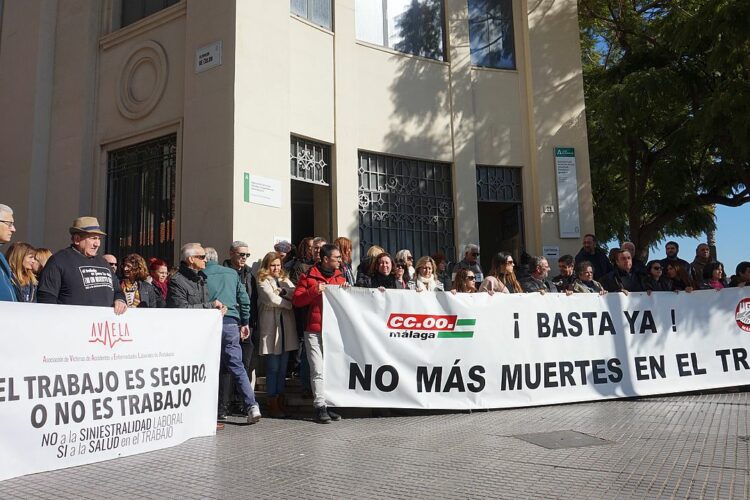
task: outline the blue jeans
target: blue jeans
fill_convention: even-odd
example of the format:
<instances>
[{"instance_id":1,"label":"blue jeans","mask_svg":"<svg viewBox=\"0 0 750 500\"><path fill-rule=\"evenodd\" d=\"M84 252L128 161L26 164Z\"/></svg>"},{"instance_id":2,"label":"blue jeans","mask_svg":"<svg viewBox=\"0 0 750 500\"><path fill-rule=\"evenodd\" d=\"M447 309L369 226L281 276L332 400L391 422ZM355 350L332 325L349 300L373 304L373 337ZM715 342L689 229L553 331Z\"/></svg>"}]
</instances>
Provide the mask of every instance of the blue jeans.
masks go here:
<instances>
[{"instance_id":1,"label":"blue jeans","mask_svg":"<svg viewBox=\"0 0 750 500\"><path fill-rule=\"evenodd\" d=\"M254 392L251 385L244 365L242 359L242 350L240 346L240 335L239 322L234 318L223 317L222 340L222 347L221 360L222 368L229 372L235 383L235 387L240 391L246 409L257 404ZM222 377L219 377L219 395L223 393L223 386ZM221 396L219 399L219 413L223 413L224 407Z\"/></svg>"},{"instance_id":2,"label":"blue jeans","mask_svg":"<svg viewBox=\"0 0 750 500\"><path fill-rule=\"evenodd\" d=\"M287 365L289 356L289 351L286 351L281 354L270 354L266 356L266 384L268 396L275 396L284 394L285 390L285 385Z\"/></svg>"}]
</instances>

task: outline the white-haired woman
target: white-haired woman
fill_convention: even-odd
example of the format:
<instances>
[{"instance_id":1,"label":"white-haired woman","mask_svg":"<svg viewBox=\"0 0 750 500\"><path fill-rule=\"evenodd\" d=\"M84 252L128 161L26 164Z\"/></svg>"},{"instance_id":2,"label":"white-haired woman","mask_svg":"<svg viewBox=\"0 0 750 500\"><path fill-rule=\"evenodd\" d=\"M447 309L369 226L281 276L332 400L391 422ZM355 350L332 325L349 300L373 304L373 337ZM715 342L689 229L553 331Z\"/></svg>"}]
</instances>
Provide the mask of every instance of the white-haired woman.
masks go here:
<instances>
[{"instance_id":1,"label":"white-haired woman","mask_svg":"<svg viewBox=\"0 0 750 500\"><path fill-rule=\"evenodd\" d=\"M259 354L266 357L266 382L270 416L276 418L286 418L284 404L285 382L289 353L298 347L296 324L291 302L295 288L282 266L281 256L276 252L270 252L263 258L258 274L258 312Z\"/></svg>"},{"instance_id":2,"label":"white-haired woman","mask_svg":"<svg viewBox=\"0 0 750 500\"><path fill-rule=\"evenodd\" d=\"M414 258L411 251L407 249L400 249L395 255L395 261L404 263L405 269L410 277L415 276Z\"/></svg>"},{"instance_id":3,"label":"white-haired woman","mask_svg":"<svg viewBox=\"0 0 750 500\"><path fill-rule=\"evenodd\" d=\"M418 292L425 291L444 291L444 286L442 282L438 280L436 276L437 266L434 260L428 256L422 256L417 262L415 267L416 271L415 276L408 283L409 288Z\"/></svg>"}]
</instances>

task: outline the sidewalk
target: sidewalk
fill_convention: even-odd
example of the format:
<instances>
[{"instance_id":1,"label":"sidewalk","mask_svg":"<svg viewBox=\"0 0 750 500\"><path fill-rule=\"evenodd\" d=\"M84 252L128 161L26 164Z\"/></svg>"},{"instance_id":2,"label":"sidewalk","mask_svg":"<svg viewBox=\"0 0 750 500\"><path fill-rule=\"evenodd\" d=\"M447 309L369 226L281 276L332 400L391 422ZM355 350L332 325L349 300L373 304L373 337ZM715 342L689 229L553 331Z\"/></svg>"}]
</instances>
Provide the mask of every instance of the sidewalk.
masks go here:
<instances>
[{"instance_id":1,"label":"sidewalk","mask_svg":"<svg viewBox=\"0 0 750 500\"><path fill-rule=\"evenodd\" d=\"M307 420L264 420L253 426L228 424L216 437L193 439L178 447L91 465L22 477L0 483L0 496L6 498L375 498L746 498L750 497L748 392L730 392L719 394L661 397L499 411L378 418L351 418L323 426Z\"/></svg>"}]
</instances>

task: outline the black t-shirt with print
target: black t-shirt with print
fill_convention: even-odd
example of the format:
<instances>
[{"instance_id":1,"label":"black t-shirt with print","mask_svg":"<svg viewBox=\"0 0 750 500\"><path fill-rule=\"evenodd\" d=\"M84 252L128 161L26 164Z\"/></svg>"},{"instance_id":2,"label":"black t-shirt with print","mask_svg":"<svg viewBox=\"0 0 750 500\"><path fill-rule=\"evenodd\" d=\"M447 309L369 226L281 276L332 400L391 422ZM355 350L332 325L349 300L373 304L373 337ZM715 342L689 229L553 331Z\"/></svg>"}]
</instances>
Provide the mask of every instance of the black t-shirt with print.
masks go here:
<instances>
[{"instance_id":1,"label":"black t-shirt with print","mask_svg":"<svg viewBox=\"0 0 750 500\"><path fill-rule=\"evenodd\" d=\"M55 253L49 260L44 268L40 277L37 300L40 303L112 307L115 299L124 300L124 296L120 288L119 282L106 261L100 256L86 257L71 246Z\"/></svg>"}]
</instances>

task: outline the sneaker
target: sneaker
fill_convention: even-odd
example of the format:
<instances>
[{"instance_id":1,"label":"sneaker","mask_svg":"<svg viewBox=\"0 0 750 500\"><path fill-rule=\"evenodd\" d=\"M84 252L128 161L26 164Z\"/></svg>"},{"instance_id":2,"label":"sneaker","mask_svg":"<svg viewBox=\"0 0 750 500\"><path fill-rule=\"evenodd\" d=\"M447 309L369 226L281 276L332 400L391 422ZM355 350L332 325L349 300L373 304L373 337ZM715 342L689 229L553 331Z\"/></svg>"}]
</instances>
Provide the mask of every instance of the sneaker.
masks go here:
<instances>
[{"instance_id":1,"label":"sneaker","mask_svg":"<svg viewBox=\"0 0 750 500\"><path fill-rule=\"evenodd\" d=\"M247 413L247 420L248 424L252 424L256 423L261 419L261 415L260 410L258 404L252 405L249 409Z\"/></svg>"},{"instance_id":2,"label":"sneaker","mask_svg":"<svg viewBox=\"0 0 750 500\"><path fill-rule=\"evenodd\" d=\"M340 421L342 417L337 413L333 411L329 408L326 408L327 412L329 416L332 421Z\"/></svg>"},{"instance_id":3,"label":"sneaker","mask_svg":"<svg viewBox=\"0 0 750 500\"><path fill-rule=\"evenodd\" d=\"M315 407L315 414L314 418L316 422L323 424L327 424L331 422L331 417L328 412L325 406Z\"/></svg>"}]
</instances>

